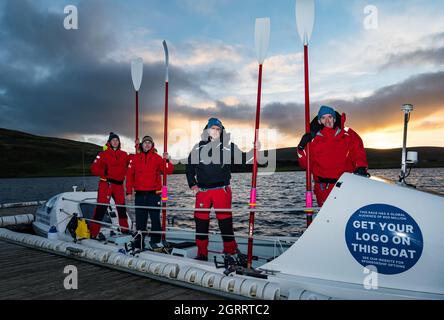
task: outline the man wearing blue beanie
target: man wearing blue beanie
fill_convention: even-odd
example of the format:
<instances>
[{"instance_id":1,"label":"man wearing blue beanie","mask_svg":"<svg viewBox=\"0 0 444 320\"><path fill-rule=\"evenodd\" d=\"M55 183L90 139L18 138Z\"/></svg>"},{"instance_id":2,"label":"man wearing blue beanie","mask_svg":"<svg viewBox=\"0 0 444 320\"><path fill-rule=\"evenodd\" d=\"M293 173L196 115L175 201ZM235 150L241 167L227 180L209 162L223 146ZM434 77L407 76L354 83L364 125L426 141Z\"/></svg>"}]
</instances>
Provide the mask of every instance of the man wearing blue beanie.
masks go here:
<instances>
[{"instance_id":1,"label":"man wearing blue beanie","mask_svg":"<svg viewBox=\"0 0 444 320\"><path fill-rule=\"evenodd\" d=\"M362 140L356 132L349 128L344 127L345 121L345 114L339 115L332 107L323 105L320 109L317 116L313 121L311 125L311 132L304 135L299 143L298 148L299 165L305 170L307 166L307 156L306 147L310 142L310 164L315 183L314 190L317 200L318 205L322 206L331 191L342 174L348 172L364 176L369 176L367 172L368 165L365 151Z\"/></svg>"},{"instance_id":2,"label":"man wearing blue beanie","mask_svg":"<svg viewBox=\"0 0 444 320\"><path fill-rule=\"evenodd\" d=\"M253 159L254 149L246 153L242 152L237 145L230 141L229 136L226 132L224 127L219 119L215 118L210 118L203 131L200 142L194 146L188 158L188 162L186 166L186 174L188 183L190 188L196 194L196 201L195 205L197 209L208 209L208 211L196 211L194 215L196 226L196 243L198 250L196 259L201 260L208 261L208 253L209 239L208 235L210 219L210 209L226 209L226 211L217 211L216 216L222 234L223 244L223 252L227 255L240 255L237 243L234 236L233 221L231 209L232 202L231 179L231 172L233 164L247 164Z\"/></svg>"},{"instance_id":3,"label":"man wearing blue beanie","mask_svg":"<svg viewBox=\"0 0 444 320\"><path fill-rule=\"evenodd\" d=\"M336 118L336 113L334 109L328 106L324 106L326 105L322 106L321 107L318 113L318 121L325 115L331 115L335 120Z\"/></svg>"}]
</instances>

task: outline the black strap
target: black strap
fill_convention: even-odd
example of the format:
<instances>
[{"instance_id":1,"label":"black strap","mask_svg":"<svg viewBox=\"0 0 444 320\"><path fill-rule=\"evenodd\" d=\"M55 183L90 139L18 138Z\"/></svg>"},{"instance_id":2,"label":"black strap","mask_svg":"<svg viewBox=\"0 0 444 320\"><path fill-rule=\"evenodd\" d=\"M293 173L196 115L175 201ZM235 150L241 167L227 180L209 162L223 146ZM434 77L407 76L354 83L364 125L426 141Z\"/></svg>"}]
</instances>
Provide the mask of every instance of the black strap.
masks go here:
<instances>
[{"instance_id":1,"label":"black strap","mask_svg":"<svg viewBox=\"0 0 444 320\"><path fill-rule=\"evenodd\" d=\"M148 191L138 191L136 190L135 192L137 196L153 195L157 195L157 191L156 190Z\"/></svg>"},{"instance_id":2,"label":"black strap","mask_svg":"<svg viewBox=\"0 0 444 320\"><path fill-rule=\"evenodd\" d=\"M331 184L335 184L338 180L339 179L325 178L321 177L317 177L318 182L323 183Z\"/></svg>"},{"instance_id":3,"label":"black strap","mask_svg":"<svg viewBox=\"0 0 444 320\"><path fill-rule=\"evenodd\" d=\"M107 178L106 181L107 182L118 185L123 185L123 182L125 181L120 181Z\"/></svg>"}]
</instances>

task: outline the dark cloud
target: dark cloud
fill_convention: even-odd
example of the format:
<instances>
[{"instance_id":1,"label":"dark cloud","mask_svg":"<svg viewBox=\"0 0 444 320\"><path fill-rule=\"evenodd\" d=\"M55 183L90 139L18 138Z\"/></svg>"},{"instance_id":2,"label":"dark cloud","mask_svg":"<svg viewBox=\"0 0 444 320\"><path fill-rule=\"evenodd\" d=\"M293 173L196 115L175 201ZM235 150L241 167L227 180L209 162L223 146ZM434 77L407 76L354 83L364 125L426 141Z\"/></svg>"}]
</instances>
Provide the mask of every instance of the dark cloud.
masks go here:
<instances>
[{"instance_id":1,"label":"dark cloud","mask_svg":"<svg viewBox=\"0 0 444 320\"><path fill-rule=\"evenodd\" d=\"M251 119L252 111L252 106L244 104L234 106L230 106L220 101L216 101L216 107L214 108L205 109L188 106L181 105L174 108L174 112L185 116L195 120L205 120L211 117L217 117L223 119L235 120L240 121L245 121Z\"/></svg>"},{"instance_id":2,"label":"dark cloud","mask_svg":"<svg viewBox=\"0 0 444 320\"><path fill-rule=\"evenodd\" d=\"M387 62L382 65L380 69L383 70L389 67L397 67L406 65L409 66L414 66L420 64L431 64L436 66L440 66L444 64L444 47L439 47L441 48L422 49L411 52L393 55L393 54L387 58Z\"/></svg>"},{"instance_id":3,"label":"dark cloud","mask_svg":"<svg viewBox=\"0 0 444 320\"><path fill-rule=\"evenodd\" d=\"M0 126L40 134L62 136L81 134L102 134L114 130L129 137L134 135L134 96L128 63L117 63L106 57L121 47L115 31L119 23L104 1L82 1L79 6L79 30L66 31L63 27L64 15L39 11L33 2L24 0L6 0L0 23ZM413 76L401 83L379 89L370 96L349 101L343 100L315 101L311 104L313 117L321 104L329 104L348 115L348 124L360 132L384 127L402 121L400 106L404 103L415 104L414 118L420 119L442 109L444 98L444 71ZM206 85L223 87L224 83L232 83L238 80L237 73L218 68L189 72L174 66L170 69L171 103L171 118L177 117L204 121L211 116L219 117L225 122L254 124L255 114L255 105L244 104L233 106L218 101L215 108L205 110L193 107L174 104L174 98L185 92L207 99L212 99L204 89ZM164 68L161 63L145 64L144 75L140 97L140 117L146 120L140 124L141 132L149 131L158 140L162 134L162 124L155 121L163 111ZM262 123L291 136L300 135L304 129L304 106L300 104L275 102L263 106L261 113ZM412 53L412 57L394 57L391 63L398 63L403 59L412 60L414 56L436 62L443 61L443 50ZM440 40L444 35L435 35Z\"/></svg>"},{"instance_id":4,"label":"dark cloud","mask_svg":"<svg viewBox=\"0 0 444 320\"><path fill-rule=\"evenodd\" d=\"M347 115L347 125L361 132L379 129L395 124L402 124L403 119L401 111L402 104L409 103L413 104L415 108L412 117L417 120L422 119L436 112L444 111L444 72L429 73L413 76L398 84L384 87L377 90L370 96L349 101L336 99L337 100L314 101L311 105L311 113L314 118L319 107L324 104L330 105L340 112L345 112ZM304 130L303 126L304 120L304 109L303 105L297 104L285 104L273 103L265 107L263 121L268 121L270 126L278 128L283 132L289 134L293 134L298 131L300 135Z\"/></svg>"},{"instance_id":5,"label":"dark cloud","mask_svg":"<svg viewBox=\"0 0 444 320\"><path fill-rule=\"evenodd\" d=\"M402 104L409 103L413 104L415 108L413 115L414 119L421 119L426 117L435 112L444 111L444 72L429 73L413 76L398 84L384 87L377 90L370 96L349 101L343 100L330 100L315 102L311 105L313 109L312 114L313 116L321 104L331 105L339 111L347 113L347 124L352 127L360 131L367 131L384 128L397 123L401 125L403 120L401 110ZM302 119L302 112L303 108L299 106L299 119Z\"/></svg>"},{"instance_id":6,"label":"dark cloud","mask_svg":"<svg viewBox=\"0 0 444 320\"><path fill-rule=\"evenodd\" d=\"M335 100L326 102L343 110L348 113L349 118L348 123L353 127L365 131L381 128L398 123L402 125L402 114L400 109L402 104L410 103L415 106L413 117L418 120L426 117L436 112L444 111L444 71L415 75L400 83L378 89L369 97L347 101Z\"/></svg>"},{"instance_id":7,"label":"dark cloud","mask_svg":"<svg viewBox=\"0 0 444 320\"><path fill-rule=\"evenodd\" d=\"M430 64L436 66L442 66L444 63L444 47L441 45L444 40L444 32L439 33L435 33L425 36L419 43L432 43L435 45L427 49L420 49L412 51L395 54L391 54L387 56L385 60L386 62L381 65L379 69L384 71L386 68L404 66L415 66L419 64Z\"/></svg>"},{"instance_id":8,"label":"dark cloud","mask_svg":"<svg viewBox=\"0 0 444 320\"><path fill-rule=\"evenodd\" d=\"M435 42L444 40L444 32L439 32L441 33L436 33L432 34L429 38L431 39L429 40L435 41Z\"/></svg>"},{"instance_id":9,"label":"dark cloud","mask_svg":"<svg viewBox=\"0 0 444 320\"><path fill-rule=\"evenodd\" d=\"M111 52L119 48L119 40L115 37L116 31L119 27L118 20L108 8L106 1L81 1L78 7L79 17L79 30L65 30L63 26L64 14L51 13L39 11L34 2L23 0L8 0L4 5L3 17L0 21L0 71L0 109L1 113L0 126L49 135L86 134L95 134L117 130L124 135L133 136L134 126L134 94L131 80L129 63L117 63L107 58ZM150 113L163 113L164 93L164 66L160 63L144 65L144 75L140 95L140 119L147 119L140 126L160 135L162 124L149 120ZM185 91L209 99L208 94L200 87L204 77L199 74L190 74L179 68L172 66L170 72L171 99ZM211 68L206 75L212 79L232 79L234 75Z\"/></svg>"},{"instance_id":10,"label":"dark cloud","mask_svg":"<svg viewBox=\"0 0 444 320\"><path fill-rule=\"evenodd\" d=\"M219 67L211 68L200 73L199 72L200 82L203 83L210 84L219 88L225 87L239 80L239 74L234 71Z\"/></svg>"},{"instance_id":11,"label":"dark cloud","mask_svg":"<svg viewBox=\"0 0 444 320\"><path fill-rule=\"evenodd\" d=\"M54 73L61 72L72 62L81 61L86 64L95 63L97 58L102 56L113 48L116 43L112 32L114 28L118 28L104 0L81 2L78 7L80 29L68 31L63 28L64 14L49 13L40 11L30 0L6 0L3 17L0 23L2 28L1 43L6 55L2 62L12 62L15 70L28 76L32 74L34 67L44 67L49 69Z\"/></svg>"},{"instance_id":12,"label":"dark cloud","mask_svg":"<svg viewBox=\"0 0 444 320\"><path fill-rule=\"evenodd\" d=\"M415 106L413 117L418 120L440 111L444 111L444 71L440 72L430 73L414 76L398 84L381 88L368 97L356 99L351 101L341 100L335 100L315 101L311 103L311 116L315 116L320 106L324 104L330 105L340 112L345 112L347 116L347 125L361 132L384 128L395 123L402 124L401 104L410 103ZM304 130L305 109L303 104L273 102L262 107L261 114L261 121L271 127L291 136L300 136ZM185 106L178 107L177 112L195 119L204 120L209 116L218 116L226 122L249 122L253 127L255 116L255 106L249 105L228 106L222 102L218 102L215 108L202 113L202 109Z\"/></svg>"}]
</instances>

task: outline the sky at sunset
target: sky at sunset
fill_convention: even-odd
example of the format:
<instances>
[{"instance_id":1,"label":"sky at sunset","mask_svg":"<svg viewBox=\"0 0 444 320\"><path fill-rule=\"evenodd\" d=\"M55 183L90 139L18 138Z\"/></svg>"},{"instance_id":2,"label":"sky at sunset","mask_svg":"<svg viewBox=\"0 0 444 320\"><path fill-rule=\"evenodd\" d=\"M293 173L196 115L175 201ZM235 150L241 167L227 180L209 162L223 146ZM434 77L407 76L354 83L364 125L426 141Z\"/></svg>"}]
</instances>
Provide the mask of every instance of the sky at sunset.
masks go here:
<instances>
[{"instance_id":1,"label":"sky at sunset","mask_svg":"<svg viewBox=\"0 0 444 320\"><path fill-rule=\"evenodd\" d=\"M130 61L137 56L144 59L144 73L140 95L140 136L148 134L155 138L158 148L162 149L163 137L164 60L162 42L166 40L170 48L170 153L176 157L183 157L197 141L209 117L220 118L236 143L246 150L252 146L256 104L257 76L257 63L254 45L254 27L256 17L271 17L271 37L268 57L264 65L263 100L261 114L262 146L266 148L295 147L304 129L303 48L296 29L294 0L80 0L0 0L0 127L42 135L66 138L103 144L111 130L120 134L125 150L132 151L134 136L134 91L131 80ZM401 146L403 124L402 103L414 104L409 131L409 146L444 146L444 0L395 0L317 0L316 5L316 20L310 44L310 77L312 118L323 103L347 114L347 124L360 134L367 148L395 148ZM64 6L73 4L78 8L79 30L66 30L63 25L65 17ZM377 27L369 30L364 23L367 16L365 8L370 5L377 9Z\"/></svg>"}]
</instances>

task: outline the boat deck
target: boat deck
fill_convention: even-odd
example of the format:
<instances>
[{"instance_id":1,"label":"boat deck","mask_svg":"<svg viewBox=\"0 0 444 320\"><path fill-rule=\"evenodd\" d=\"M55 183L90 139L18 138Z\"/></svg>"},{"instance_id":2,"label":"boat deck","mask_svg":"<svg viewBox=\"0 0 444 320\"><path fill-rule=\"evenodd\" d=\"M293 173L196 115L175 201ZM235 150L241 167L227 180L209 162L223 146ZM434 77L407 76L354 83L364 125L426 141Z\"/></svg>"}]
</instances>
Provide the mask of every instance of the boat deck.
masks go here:
<instances>
[{"instance_id":1,"label":"boat deck","mask_svg":"<svg viewBox=\"0 0 444 320\"><path fill-rule=\"evenodd\" d=\"M217 296L168 284L123 272L36 250L14 244L0 240L0 300L9 299L45 299L68 300L109 300L113 299L132 300L216 300L221 298ZM66 290L63 284L66 276L63 272L66 265L73 265L77 267L78 273L78 290Z\"/></svg>"}]
</instances>

